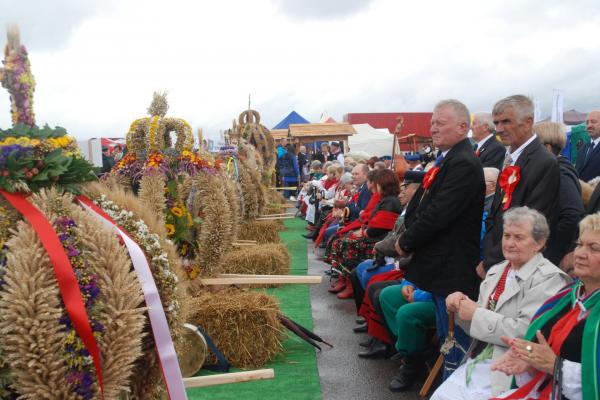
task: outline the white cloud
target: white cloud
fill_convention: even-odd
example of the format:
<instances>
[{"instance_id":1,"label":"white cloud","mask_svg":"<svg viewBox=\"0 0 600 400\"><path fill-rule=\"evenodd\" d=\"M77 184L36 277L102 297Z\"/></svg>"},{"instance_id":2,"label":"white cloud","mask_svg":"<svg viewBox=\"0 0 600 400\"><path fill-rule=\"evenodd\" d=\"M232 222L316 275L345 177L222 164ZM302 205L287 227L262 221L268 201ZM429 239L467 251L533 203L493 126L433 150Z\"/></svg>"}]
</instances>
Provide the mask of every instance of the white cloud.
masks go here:
<instances>
[{"instance_id":1,"label":"white cloud","mask_svg":"<svg viewBox=\"0 0 600 400\"><path fill-rule=\"evenodd\" d=\"M293 109L315 121L324 110L338 120L347 112L376 111L429 111L440 98L461 98L472 110L489 110L498 98L519 92L537 97L547 114L553 87L566 90L566 108L591 109L600 107L596 92L600 84L600 43L600 6L591 1L515 1L473 3L466 0L410 3L390 0L314 2L275 0L209 2L130 0L112 3L90 2L78 8L67 0L62 12L54 12L48 7L32 13L21 27L38 84L35 98L38 123L60 124L79 137L123 136L132 120L145 114L153 90L169 90L170 114L182 117L209 134L228 127L247 105L248 94L252 94L252 106L261 112L265 125L271 127ZM45 13L55 22L57 47L47 43L48 37L27 41L37 24L52 27ZM0 127L10 125L7 95L0 95ZM30 9L25 1L13 4L13 13ZM0 13L0 27L7 18Z\"/></svg>"}]
</instances>

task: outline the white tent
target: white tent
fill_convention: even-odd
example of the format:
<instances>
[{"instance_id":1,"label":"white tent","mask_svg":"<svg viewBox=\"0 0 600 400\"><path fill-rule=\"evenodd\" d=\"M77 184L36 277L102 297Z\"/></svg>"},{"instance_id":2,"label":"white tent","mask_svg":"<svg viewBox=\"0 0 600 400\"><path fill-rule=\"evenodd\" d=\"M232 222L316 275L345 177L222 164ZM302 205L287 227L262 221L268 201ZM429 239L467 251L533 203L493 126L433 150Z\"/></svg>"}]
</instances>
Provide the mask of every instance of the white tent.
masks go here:
<instances>
[{"instance_id":1,"label":"white tent","mask_svg":"<svg viewBox=\"0 0 600 400\"><path fill-rule=\"evenodd\" d=\"M393 142L393 135L386 129L376 129L368 124L353 124L356 134L348 137L349 148L346 153L359 151L363 151L373 156L381 157L386 155L391 156L392 154Z\"/></svg>"}]
</instances>

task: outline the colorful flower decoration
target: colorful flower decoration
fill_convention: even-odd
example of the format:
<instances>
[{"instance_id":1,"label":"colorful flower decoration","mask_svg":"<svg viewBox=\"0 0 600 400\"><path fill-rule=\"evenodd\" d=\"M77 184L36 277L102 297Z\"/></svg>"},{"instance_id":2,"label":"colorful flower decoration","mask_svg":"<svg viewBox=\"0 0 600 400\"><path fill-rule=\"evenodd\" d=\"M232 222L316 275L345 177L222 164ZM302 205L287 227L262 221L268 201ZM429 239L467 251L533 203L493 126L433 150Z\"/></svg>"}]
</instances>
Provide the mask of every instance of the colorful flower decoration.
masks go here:
<instances>
[{"instance_id":1,"label":"colorful flower decoration","mask_svg":"<svg viewBox=\"0 0 600 400\"><path fill-rule=\"evenodd\" d=\"M90 271L84 255L79 249L76 231L76 224L74 220L66 216L59 216L54 223L59 238L75 272L87 312L90 317L90 323L94 336L98 337L104 330L104 326L94 318L94 310L100 291L98 284L98 276ZM66 362L70 370L66 376L67 383L72 386L74 392L86 400L91 400L94 396L93 384L95 380L94 364L84 344L73 327L69 317L65 312L59 321L67 333L63 351Z\"/></svg>"},{"instance_id":2,"label":"colorful flower decoration","mask_svg":"<svg viewBox=\"0 0 600 400\"><path fill-rule=\"evenodd\" d=\"M68 191L78 192L77 184L87 181L95 180L94 166L81 157L80 151L75 140L67 134L63 128L57 128L30 126L19 124L8 130L0 130L0 188L9 192L21 191L25 192L36 191L42 188L53 186L59 186Z\"/></svg>"},{"instance_id":3,"label":"colorful flower decoration","mask_svg":"<svg viewBox=\"0 0 600 400\"><path fill-rule=\"evenodd\" d=\"M439 172L440 168L436 166L428 170L423 179L423 186L425 190L428 190L429 188L433 183L436 177Z\"/></svg>"},{"instance_id":4,"label":"colorful flower decoration","mask_svg":"<svg viewBox=\"0 0 600 400\"><path fill-rule=\"evenodd\" d=\"M505 211L509 209L512 201L512 196L515 189L520 181L520 167L516 166L506 166L500 175L499 180L499 185L502 190L502 198L503 210Z\"/></svg>"},{"instance_id":5,"label":"colorful flower decoration","mask_svg":"<svg viewBox=\"0 0 600 400\"><path fill-rule=\"evenodd\" d=\"M176 319L176 315L180 308L177 299L173 297L176 290L178 280L177 276L173 273L166 252L162 250L162 246L158 235L150 232L148 227L143 220L135 218L133 213L120 208L117 204L109 200L104 195L97 199L93 199L96 204L101 208L120 226L126 230L145 252L147 257L153 268L155 281L158 289L161 294L161 298L169 321L169 326L173 326L173 323Z\"/></svg>"}]
</instances>

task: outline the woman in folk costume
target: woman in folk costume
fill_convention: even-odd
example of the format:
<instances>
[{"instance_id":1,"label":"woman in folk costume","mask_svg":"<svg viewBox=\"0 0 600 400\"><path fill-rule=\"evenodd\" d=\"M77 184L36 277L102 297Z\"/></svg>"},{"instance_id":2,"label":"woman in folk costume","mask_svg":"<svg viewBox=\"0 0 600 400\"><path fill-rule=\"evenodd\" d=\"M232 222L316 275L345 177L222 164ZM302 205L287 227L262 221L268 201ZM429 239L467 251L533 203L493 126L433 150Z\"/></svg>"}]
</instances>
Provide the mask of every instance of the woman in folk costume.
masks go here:
<instances>
[{"instance_id":1,"label":"woman in folk costume","mask_svg":"<svg viewBox=\"0 0 600 400\"><path fill-rule=\"evenodd\" d=\"M310 192L309 198L307 199L308 203L308 207L306 215L306 219L309 223L316 224L320 215L318 214L320 202L323 198L326 199L332 198L338 185L339 179L344 168L339 168L335 165L330 164L326 169L326 175L320 179L311 181L312 190Z\"/></svg>"},{"instance_id":2,"label":"woman in folk costume","mask_svg":"<svg viewBox=\"0 0 600 400\"><path fill-rule=\"evenodd\" d=\"M467 352L467 358L438 389L432 396L432 400L481 399L488 399L509 389L512 378L498 371L492 371L491 365L508 350L508 346L501 338L505 336L514 337L523 337L536 310L550 297L556 294L570 279L567 275L542 256L541 252L549 235L549 228L545 217L537 211L526 207L508 209L504 216L502 250L505 261L495 265L490 269L480 287L479 301L474 302L461 292L456 292L449 295L446 300L448 311L456 313L456 321L474 340Z\"/></svg>"},{"instance_id":3,"label":"woman in folk costume","mask_svg":"<svg viewBox=\"0 0 600 400\"><path fill-rule=\"evenodd\" d=\"M344 218L344 210L348 202L351 198L353 194L353 190L352 175L346 171L341 177L333 198L326 200L321 200L321 216L319 224L313 233L305 236L307 238L315 240L315 247L318 247L322 242L326 232L327 228L333 224L339 224Z\"/></svg>"},{"instance_id":4,"label":"woman in folk costume","mask_svg":"<svg viewBox=\"0 0 600 400\"><path fill-rule=\"evenodd\" d=\"M332 245L331 260L332 267L340 269L348 275L359 263L372 256L373 248L376 243L385 237L388 232L392 230L398 217L403 210L398 196L399 192L399 181L397 176L392 170L382 170L377 173L376 185L380 200L369 215L367 220L360 229L349 232L342 237L334 241ZM337 296L340 298L351 298L353 293L351 284L346 284L346 289ZM348 277L340 277L348 283Z\"/></svg>"},{"instance_id":5,"label":"woman in folk costume","mask_svg":"<svg viewBox=\"0 0 600 400\"><path fill-rule=\"evenodd\" d=\"M373 170L368 172L366 181L367 189L371 194L369 201L364 210L360 211L358 218L340 227L328 241L324 257L324 262L331 264L333 259L333 244L339 239L344 237L348 233L352 231L359 230L368 220L368 218L380 200L380 195L377 191L377 176L380 170ZM356 202L359 194L355 192L351 201Z\"/></svg>"},{"instance_id":6,"label":"woman in folk costume","mask_svg":"<svg viewBox=\"0 0 600 400\"><path fill-rule=\"evenodd\" d=\"M491 369L515 376L515 382L519 388L499 397L501 399L550 399L591 400L600 399L600 348L599 344L600 332L600 214L592 214L580 221L580 234L574 253L574 274L578 279L551 298L538 310L525 335L525 339L516 339L502 338L507 345L511 346L511 350L493 364Z\"/></svg>"}]
</instances>

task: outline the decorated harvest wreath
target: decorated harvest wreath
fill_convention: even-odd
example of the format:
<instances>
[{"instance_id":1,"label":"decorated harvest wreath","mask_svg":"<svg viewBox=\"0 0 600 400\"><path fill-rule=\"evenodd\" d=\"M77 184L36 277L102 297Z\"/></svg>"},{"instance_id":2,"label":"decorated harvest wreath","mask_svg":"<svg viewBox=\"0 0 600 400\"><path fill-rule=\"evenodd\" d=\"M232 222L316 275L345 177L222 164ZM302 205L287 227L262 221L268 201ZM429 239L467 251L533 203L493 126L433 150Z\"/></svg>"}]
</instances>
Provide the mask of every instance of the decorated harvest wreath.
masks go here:
<instances>
[{"instance_id":1,"label":"decorated harvest wreath","mask_svg":"<svg viewBox=\"0 0 600 400\"><path fill-rule=\"evenodd\" d=\"M0 281L0 397L81 399L116 398L127 391L133 399L160 399L165 389L161 381L159 359L164 373L164 379L173 398L185 398L185 392L174 351L163 351L174 347L171 335L178 340L178 330L185 313L177 283L177 257L174 250L139 217L129 210L140 204L135 198L121 202L122 198L111 199L92 187L86 192L93 197L77 196L83 189L81 184L95 179L94 168L81 157L75 141L62 128L36 127L32 106L34 83L26 53L15 32L10 32L0 79L11 95L13 129L0 130Z\"/></svg>"},{"instance_id":2,"label":"decorated harvest wreath","mask_svg":"<svg viewBox=\"0 0 600 400\"><path fill-rule=\"evenodd\" d=\"M111 174L122 178L126 178L143 203L154 210L163 220L167 236L176 246L189 279L194 280L198 275L209 276L217 274L222 256L233 240L234 236L232 212L238 213L238 204L233 204L234 198L231 187L226 183L227 177L220 161L215 161L210 154L192 150L193 138L191 129L188 123L179 118L165 117L168 106L165 94L155 93L152 103L148 110L151 117L139 119L132 124L127 136L127 146L130 151L113 169ZM173 147L170 133L174 131L177 138Z\"/></svg>"}]
</instances>

